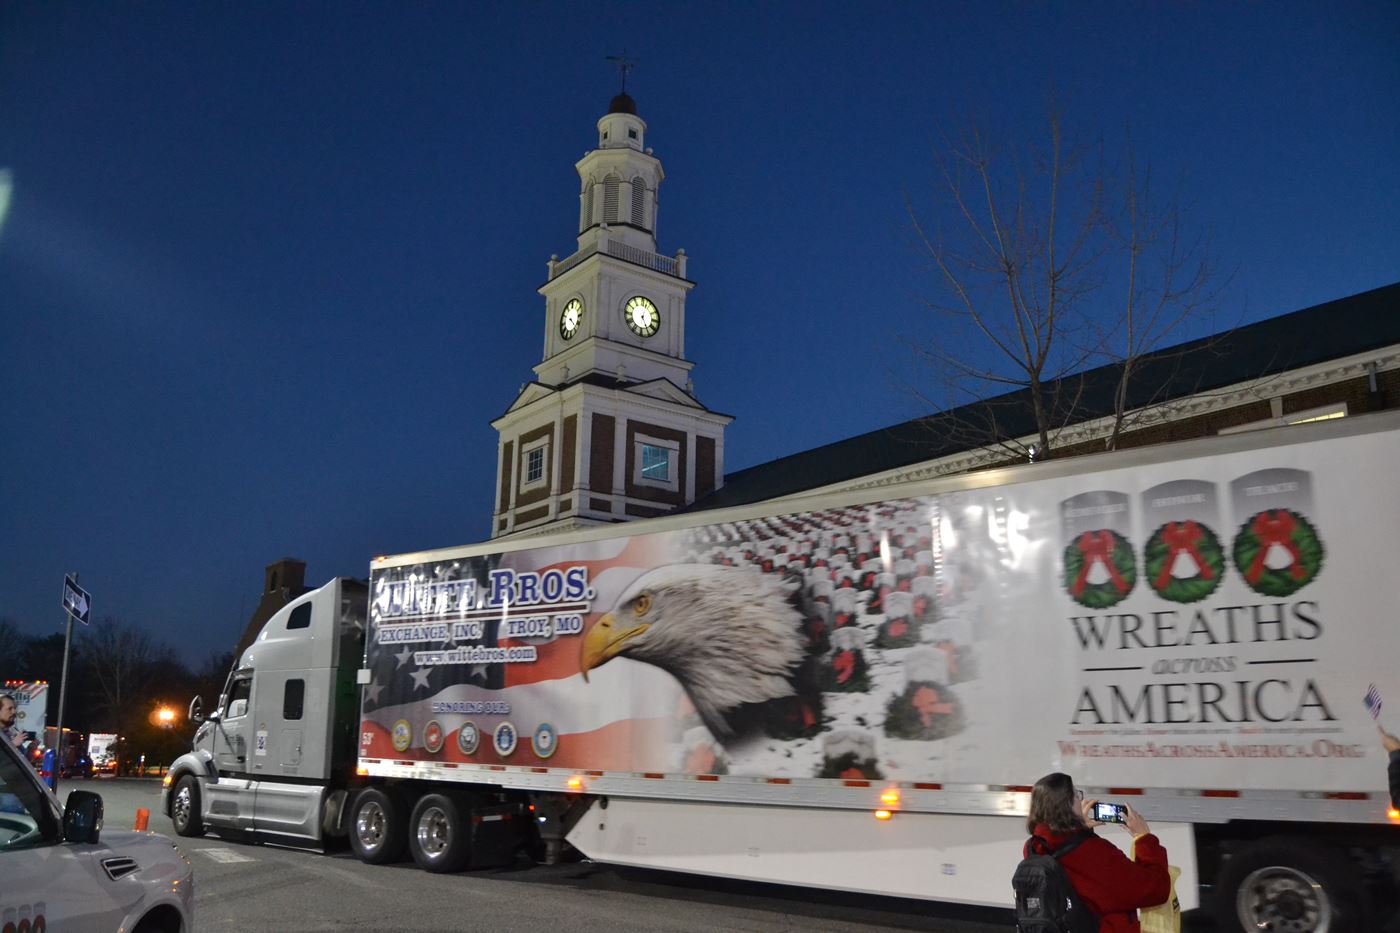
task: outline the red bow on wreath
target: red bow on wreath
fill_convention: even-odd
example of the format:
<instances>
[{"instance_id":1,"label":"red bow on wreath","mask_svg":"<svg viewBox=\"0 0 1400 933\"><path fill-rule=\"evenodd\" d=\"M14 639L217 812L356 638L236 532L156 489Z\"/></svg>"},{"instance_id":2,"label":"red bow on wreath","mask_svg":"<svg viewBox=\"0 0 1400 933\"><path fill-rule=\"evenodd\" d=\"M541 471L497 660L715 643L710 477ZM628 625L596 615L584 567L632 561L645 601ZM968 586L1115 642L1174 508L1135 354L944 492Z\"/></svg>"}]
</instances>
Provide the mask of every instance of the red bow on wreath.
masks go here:
<instances>
[{"instance_id":1,"label":"red bow on wreath","mask_svg":"<svg viewBox=\"0 0 1400 933\"><path fill-rule=\"evenodd\" d=\"M931 727L934 715L948 715L954 711L951 703L943 702L937 690L928 686L920 686L912 698L911 704L918 713L922 722L925 727Z\"/></svg>"},{"instance_id":2,"label":"red bow on wreath","mask_svg":"<svg viewBox=\"0 0 1400 933\"><path fill-rule=\"evenodd\" d=\"M836 673L838 683L846 683L854 673L855 663L855 652L849 649L838 652L833 659L833 668Z\"/></svg>"},{"instance_id":3,"label":"red bow on wreath","mask_svg":"<svg viewBox=\"0 0 1400 933\"><path fill-rule=\"evenodd\" d=\"M1123 579L1117 567L1112 561L1111 557L1114 546L1113 534L1107 530L1100 530L1096 532L1085 532L1079 536L1076 543L1084 561L1077 578L1072 588L1072 594L1077 597L1081 595L1087 583L1088 574L1096 562L1103 564L1109 573L1112 584L1120 594L1126 594L1130 587Z\"/></svg>"},{"instance_id":4,"label":"red bow on wreath","mask_svg":"<svg viewBox=\"0 0 1400 933\"><path fill-rule=\"evenodd\" d=\"M1200 578L1210 580L1214 578L1214 573L1196 547L1204 535L1201 528L1193 519L1182 523L1170 522L1162 529L1162 538L1169 550L1155 585L1158 590L1165 588L1171 582L1171 568L1177 556L1182 553L1188 554L1194 562Z\"/></svg>"},{"instance_id":5,"label":"red bow on wreath","mask_svg":"<svg viewBox=\"0 0 1400 933\"><path fill-rule=\"evenodd\" d=\"M1265 559L1271 546L1276 545L1284 547L1291 557L1289 571L1295 580L1300 580L1307 574L1301 563L1301 555L1291 538L1297 526L1292 514L1285 510L1273 512L1264 511L1255 516L1249 528L1258 539L1259 548L1244 577L1251 583L1256 583L1265 571Z\"/></svg>"}]
</instances>

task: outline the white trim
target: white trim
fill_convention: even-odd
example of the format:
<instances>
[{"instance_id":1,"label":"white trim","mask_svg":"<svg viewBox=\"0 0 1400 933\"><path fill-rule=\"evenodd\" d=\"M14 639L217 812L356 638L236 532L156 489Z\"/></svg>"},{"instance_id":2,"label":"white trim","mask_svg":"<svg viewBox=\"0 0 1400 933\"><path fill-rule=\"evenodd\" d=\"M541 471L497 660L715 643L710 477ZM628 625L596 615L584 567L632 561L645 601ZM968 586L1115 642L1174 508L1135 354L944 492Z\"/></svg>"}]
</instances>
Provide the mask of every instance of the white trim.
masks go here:
<instances>
[{"instance_id":1,"label":"white trim","mask_svg":"<svg viewBox=\"0 0 1400 933\"><path fill-rule=\"evenodd\" d=\"M679 460L680 442L658 438L638 432L634 437L632 481L636 485L662 489L672 492L679 492ZM644 446L668 450L668 480L661 481L644 476L642 472L642 455Z\"/></svg>"},{"instance_id":2,"label":"white trim","mask_svg":"<svg viewBox=\"0 0 1400 933\"><path fill-rule=\"evenodd\" d=\"M1337 418L1346 417L1349 413L1347 405L1345 401L1294 413L1248 423L1219 430L1218 434L1232 434L1278 427L1283 427Z\"/></svg>"}]
</instances>

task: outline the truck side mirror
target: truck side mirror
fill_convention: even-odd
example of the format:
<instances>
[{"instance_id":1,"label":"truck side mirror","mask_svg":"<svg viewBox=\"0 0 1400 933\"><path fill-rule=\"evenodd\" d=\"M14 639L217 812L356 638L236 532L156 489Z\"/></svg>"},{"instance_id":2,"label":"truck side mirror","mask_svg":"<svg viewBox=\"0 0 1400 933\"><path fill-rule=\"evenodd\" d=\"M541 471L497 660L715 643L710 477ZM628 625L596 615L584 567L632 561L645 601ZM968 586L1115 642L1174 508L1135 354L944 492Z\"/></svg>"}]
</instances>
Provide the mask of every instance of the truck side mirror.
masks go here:
<instances>
[{"instance_id":1,"label":"truck side mirror","mask_svg":"<svg viewBox=\"0 0 1400 933\"><path fill-rule=\"evenodd\" d=\"M63 817L63 838L66 843L98 843L103 820L103 804L100 795L88 791L76 790L69 794L66 801Z\"/></svg>"},{"instance_id":2,"label":"truck side mirror","mask_svg":"<svg viewBox=\"0 0 1400 933\"><path fill-rule=\"evenodd\" d=\"M191 701L188 710L188 715L187 717L190 721L198 723L203 721L202 706L202 698L197 695Z\"/></svg>"}]
</instances>

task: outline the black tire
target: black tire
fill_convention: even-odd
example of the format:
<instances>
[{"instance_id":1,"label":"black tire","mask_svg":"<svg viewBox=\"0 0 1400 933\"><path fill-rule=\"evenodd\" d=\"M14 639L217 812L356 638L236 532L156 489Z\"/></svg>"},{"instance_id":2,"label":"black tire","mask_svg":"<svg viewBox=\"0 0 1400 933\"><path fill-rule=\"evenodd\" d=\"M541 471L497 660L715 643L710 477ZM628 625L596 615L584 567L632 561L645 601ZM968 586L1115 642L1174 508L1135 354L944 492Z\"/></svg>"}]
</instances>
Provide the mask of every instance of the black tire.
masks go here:
<instances>
[{"instance_id":1,"label":"black tire","mask_svg":"<svg viewBox=\"0 0 1400 933\"><path fill-rule=\"evenodd\" d=\"M420 868L434 873L460 872L467 864L471 855L470 832L464 820L464 810L458 800L446 794L427 794L417 802L409 822L409 848L414 860Z\"/></svg>"},{"instance_id":2,"label":"black tire","mask_svg":"<svg viewBox=\"0 0 1400 933\"><path fill-rule=\"evenodd\" d=\"M363 789L356 796L350 810L348 826L350 844L358 859L368 864L385 864L403 860L406 841L406 810L398 794L376 787Z\"/></svg>"},{"instance_id":3,"label":"black tire","mask_svg":"<svg viewBox=\"0 0 1400 933\"><path fill-rule=\"evenodd\" d=\"M204 825L202 820L200 792L197 778L191 774L186 774L176 783L171 802L171 819L177 834L183 837L198 837L204 835Z\"/></svg>"},{"instance_id":4,"label":"black tire","mask_svg":"<svg viewBox=\"0 0 1400 933\"><path fill-rule=\"evenodd\" d=\"M1372 932L1364 889L1358 884L1355 867L1350 866L1342 854L1318 840L1272 837L1244 845L1226 861L1218 878L1216 912L1220 933L1267 931L1271 933L1368 933Z\"/></svg>"}]
</instances>

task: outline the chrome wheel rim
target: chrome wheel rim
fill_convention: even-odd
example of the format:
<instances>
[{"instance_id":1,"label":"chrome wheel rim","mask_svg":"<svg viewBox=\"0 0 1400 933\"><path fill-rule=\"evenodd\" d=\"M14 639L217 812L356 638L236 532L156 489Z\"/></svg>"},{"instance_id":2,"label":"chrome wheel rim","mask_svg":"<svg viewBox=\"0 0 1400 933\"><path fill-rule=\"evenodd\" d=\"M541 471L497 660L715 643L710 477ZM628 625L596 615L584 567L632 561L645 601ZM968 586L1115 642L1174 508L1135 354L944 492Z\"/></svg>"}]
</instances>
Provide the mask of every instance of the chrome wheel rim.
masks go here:
<instances>
[{"instance_id":1,"label":"chrome wheel rim","mask_svg":"<svg viewBox=\"0 0 1400 933\"><path fill-rule=\"evenodd\" d=\"M387 816L382 806L376 801L370 801L361 806L357 812L355 825L357 839L364 851L376 851L383 843L386 832Z\"/></svg>"},{"instance_id":2,"label":"chrome wheel rim","mask_svg":"<svg viewBox=\"0 0 1400 933\"><path fill-rule=\"evenodd\" d=\"M190 787L184 786L177 791L173 805L173 820L177 826L182 827L188 825L192 807Z\"/></svg>"},{"instance_id":3,"label":"chrome wheel rim","mask_svg":"<svg viewBox=\"0 0 1400 933\"><path fill-rule=\"evenodd\" d=\"M451 842L451 826L446 812L439 806L431 806L424 809L417 824L416 833L419 848L429 859L435 860L443 856Z\"/></svg>"},{"instance_id":4,"label":"chrome wheel rim","mask_svg":"<svg viewBox=\"0 0 1400 933\"><path fill-rule=\"evenodd\" d=\"M1236 913L1244 929L1264 933L1327 933L1331 926L1332 912L1329 899L1318 881L1303 871L1289 866L1270 866L1255 870L1246 877L1239 887L1236 898Z\"/></svg>"}]
</instances>

